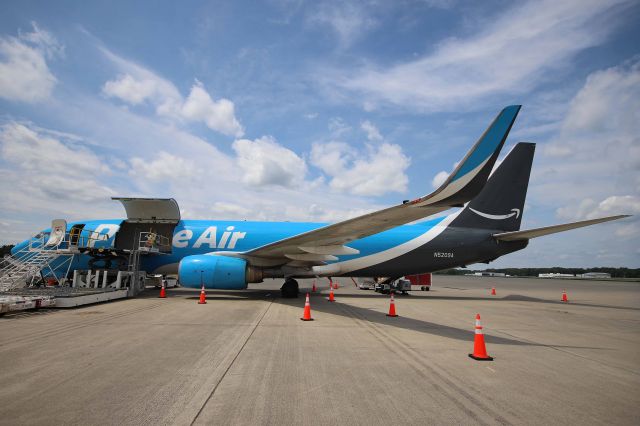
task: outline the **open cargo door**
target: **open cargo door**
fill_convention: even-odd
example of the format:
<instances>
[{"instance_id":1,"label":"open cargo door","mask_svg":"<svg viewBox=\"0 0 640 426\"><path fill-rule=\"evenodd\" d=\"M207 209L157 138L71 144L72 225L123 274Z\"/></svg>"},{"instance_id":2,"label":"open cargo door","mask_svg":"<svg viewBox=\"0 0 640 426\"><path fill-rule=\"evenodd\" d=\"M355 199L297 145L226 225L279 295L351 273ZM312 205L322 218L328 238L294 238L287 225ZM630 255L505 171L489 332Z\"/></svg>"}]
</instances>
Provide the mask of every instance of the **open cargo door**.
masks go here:
<instances>
[{"instance_id":1,"label":"open cargo door","mask_svg":"<svg viewBox=\"0 0 640 426\"><path fill-rule=\"evenodd\" d=\"M117 234L115 242L116 249L129 250L135 247L140 247L141 238L149 242L153 239L153 245L157 241L168 241L168 244L161 244L160 251L170 253L174 229L180 220L180 213L178 204L173 198L141 198L113 197L112 199L121 202L127 214L127 219L123 221Z\"/></svg>"},{"instance_id":2,"label":"open cargo door","mask_svg":"<svg viewBox=\"0 0 640 426\"><path fill-rule=\"evenodd\" d=\"M180 213L178 203L173 198L134 198L112 197L113 200L120 201L123 205L127 214L127 222L132 223L170 223L177 224L180 220Z\"/></svg>"}]
</instances>

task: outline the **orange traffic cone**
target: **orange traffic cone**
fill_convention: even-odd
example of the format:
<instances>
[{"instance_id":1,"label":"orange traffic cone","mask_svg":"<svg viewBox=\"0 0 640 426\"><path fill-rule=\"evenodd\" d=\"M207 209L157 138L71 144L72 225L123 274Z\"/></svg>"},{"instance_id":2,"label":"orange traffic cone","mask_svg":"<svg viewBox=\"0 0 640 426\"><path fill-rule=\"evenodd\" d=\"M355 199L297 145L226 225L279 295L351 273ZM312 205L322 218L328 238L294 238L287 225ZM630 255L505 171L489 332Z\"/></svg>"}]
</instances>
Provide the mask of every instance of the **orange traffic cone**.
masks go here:
<instances>
[{"instance_id":1,"label":"orange traffic cone","mask_svg":"<svg viewBox=\"0 0 640 426\"><path fill-rule=\"evenodd\" d=\"M311 318L311 314L310 301L309 293L307 293L305 303L303 317L299 319L306 321L313 321L313 318Z\"/></svg>"},{"instance_id":2,"label":"orange traffic cone","mask_svg":"<svg viewBox=\"0 0 640 426\"><path fill-rule=\"evenodd\" d=\"M198 304L206 304L206 295L204 285L203 285L201 289L200 296Z\"/></svg>"},{"instance_id":3,"label":"orange traffic cone","mask_svg":"<svg viewBox=\"0 0 640 426\"><path fill-rule=\"evenodd\" d=\"M568 298L567 295L566 290L563 290L562 297L561 301L564 302L568 302Z\"/></svg>"},{"instance_id":4,"label":"orange traffic cone","mask_svg":"<svg viewBox=\"0 0 640 426\"><path fill-rule=\"evenodd\" d=\"M473 353L468 356L476 360L485 361L491 361L494 359L488 355L486 349L484 337L482 330L483 328L480 321L480 316L481 315L477 314L476 319L475 328L474 349Z\"/></svg>"},{"instance_id":5,"label":"orange traffic cone","mask_svg":"<svg viewBox=\"0 0 640 426\"><path fill-rule=\"evenodd\" d=\"M162 298L166 298L166 293L165 284L163 280L159 296L157 297Z\"/></svg>"},{"instance_id":6,"label":"orange traffic cone","mask_svg":"<svg viewBox=\"0 0 640 426\"><path fill-rule=\"evenodd\" d=\"M495 296L496 295L496 291L495 287L492 287L491 294L491 295Z\"/></svg>"},{"instance_id":7,"label":"orange traffic cone","mask_svg":"<svg viewBox=\"0 0 640 426\"><path fill-rule=\"evenodd\" d=\"M399 316L396 314L395 305L394 294L395 293L391 292L390 304L389 311L387 315L389 317L395 317Z\"/></svg>"},{"instance_id":8,"label":"orange traffic cone","mask_svg":"<svg viewBox=\"0 0 640 426\"><path fill-rule=\"evenodd\" d=\"M313 281L312 292L316 292L317 291L316 284L316 280Z\"/></svg>"},{"instance_id":9,"label":"orange traffic cone","mask_svg":"<svg viewBox=\"0 0 640 426\"><path fill-rule=\"evenodd\" d=\"M334 302L335 300L334 296L333 287L331 287L330 290L329 297L328 301L330 302Z\"/></svg>"},{"instance_id":10,"label":"orange traffic cone","mask_svg":"<svg viewBox=\"0 0 640 426\"><path fill-rule=\"evenodd\" d=\"M339 287L339 285L337 281L334 283L334 289L336 289L336 291Z\"/></svg>"}]
</instances>

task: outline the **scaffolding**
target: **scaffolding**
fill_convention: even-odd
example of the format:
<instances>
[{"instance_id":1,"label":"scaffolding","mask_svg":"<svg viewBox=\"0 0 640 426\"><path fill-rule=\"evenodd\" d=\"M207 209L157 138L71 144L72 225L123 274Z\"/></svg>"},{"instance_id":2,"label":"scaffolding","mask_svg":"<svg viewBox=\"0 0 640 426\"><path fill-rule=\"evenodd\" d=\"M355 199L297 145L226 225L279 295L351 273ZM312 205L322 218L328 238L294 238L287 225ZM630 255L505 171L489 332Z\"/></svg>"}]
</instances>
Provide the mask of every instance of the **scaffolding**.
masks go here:
<instances>
[{"instance_id":1,"label":"scaffolding","mask_svg":"<svg viewBox=\"0 0 640 426\"><path fill-rule=\"evenodd\" d=\"M99 241L106 241L108 237L91 230L83 230L79 232L62 232L54 236L54 231L50 234L40 233L29 240L28 244L15 253L2 259L4 264L0 269L0 293L15 289L39 285L44 279L45 274L59 285L64 285L74 259L76 255L80 254L80 248L90 246Z\"/></svg>"}]
</instances>

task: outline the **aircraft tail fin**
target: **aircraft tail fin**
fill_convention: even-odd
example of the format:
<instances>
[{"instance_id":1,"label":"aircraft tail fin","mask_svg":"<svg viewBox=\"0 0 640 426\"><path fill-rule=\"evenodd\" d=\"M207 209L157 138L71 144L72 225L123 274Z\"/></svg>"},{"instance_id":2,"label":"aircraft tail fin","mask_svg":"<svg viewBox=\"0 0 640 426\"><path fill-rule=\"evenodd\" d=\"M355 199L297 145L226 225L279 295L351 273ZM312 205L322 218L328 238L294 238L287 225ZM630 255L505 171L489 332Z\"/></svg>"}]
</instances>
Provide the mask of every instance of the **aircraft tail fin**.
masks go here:
<instances>
[{"instance_id":1,"label":"aircraft tail fin","mask_svg":"<svg viewBox=\"0 0 640 426\"><path fill-rule=\"evenodd\" d=\"M535 144L522 142L514 147L494 171L480 193L470 201L451 225L453 226L510 231L519 230L524 206L535 149Z\"/></svg>"}]
</instances>

